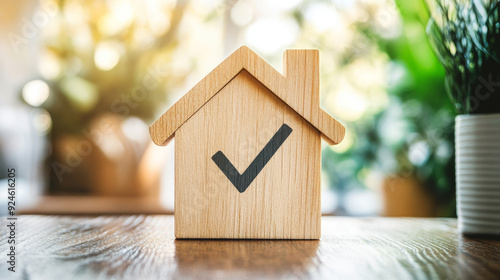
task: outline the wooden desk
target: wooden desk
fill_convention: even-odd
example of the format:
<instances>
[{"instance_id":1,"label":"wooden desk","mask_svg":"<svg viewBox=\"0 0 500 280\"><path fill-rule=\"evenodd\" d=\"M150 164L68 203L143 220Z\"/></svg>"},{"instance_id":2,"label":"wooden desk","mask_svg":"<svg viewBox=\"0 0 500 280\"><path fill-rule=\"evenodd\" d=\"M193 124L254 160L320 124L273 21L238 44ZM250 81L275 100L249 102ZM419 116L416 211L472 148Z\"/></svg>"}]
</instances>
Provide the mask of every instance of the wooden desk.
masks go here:
<instances>
[{"instance_id":1,"label":"wooden desk","mask_svg":"<svg viewBox=\"0 0 500 280\"><path fill-rule=\"evenodd\" d=\"M17 273L8 272L5 260L7 247L5 226L1 226L0 263L0 279L44 279L195 279L249 279L299 279L309 278L326 279L500 279L500 241L492 239L473 239L457 234L456 219L363 218L322 217L322 237L320 241L214 240L175 240L173 236L173 216L110 216L88 217L62 216L20 216L18 222L18 242L17 257L21 266Z\"/></svg>"}]
</instances>

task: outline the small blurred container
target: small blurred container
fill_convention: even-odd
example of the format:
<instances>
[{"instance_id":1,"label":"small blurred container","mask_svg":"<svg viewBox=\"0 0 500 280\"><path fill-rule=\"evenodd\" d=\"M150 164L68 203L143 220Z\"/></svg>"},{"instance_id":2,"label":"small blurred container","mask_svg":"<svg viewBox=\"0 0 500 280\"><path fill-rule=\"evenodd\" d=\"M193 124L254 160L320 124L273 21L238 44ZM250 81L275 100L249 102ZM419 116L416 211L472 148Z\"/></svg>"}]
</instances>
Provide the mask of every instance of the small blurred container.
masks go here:
<instances>
[{"instance_id":1,"label":"small blurred container","mask_svg":"<svg viewBox=\"0 0 500 280\"><path fill-rule=\"evenodd\" d=\"M487 234L500 235L500 114L493 114L489 115L461 115L456 117L455 131L456 155L457 202L458 224L460 232L467 234Z\"/></svg>"},{"instance_id":2,"label":"small blurred container","mask_svg":"<svg viewBox=\"0 0 500 280\"><path fill-rule=\"evenodd\" d=\"M47 143L45 138L46 126L42 123L46 113L43 109L33 109L20 105L15 106L0 106L0 202L0 215L7 215L7 210L8 182L7 178L8 174L8 169L15 168L16 212L33 205L45 190L46 182L44 163L47 153Z\"/></svg>"}]
</instances>

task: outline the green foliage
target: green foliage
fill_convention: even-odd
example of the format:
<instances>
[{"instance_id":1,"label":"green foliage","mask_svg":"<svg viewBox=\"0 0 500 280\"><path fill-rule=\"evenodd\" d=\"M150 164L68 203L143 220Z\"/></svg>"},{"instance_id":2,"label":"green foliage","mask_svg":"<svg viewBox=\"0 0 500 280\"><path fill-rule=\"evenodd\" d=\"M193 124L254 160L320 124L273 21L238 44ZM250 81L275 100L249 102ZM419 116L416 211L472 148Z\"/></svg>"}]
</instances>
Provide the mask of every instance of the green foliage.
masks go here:
<instances>
[{"instance_id":1,"label":"green foliage","mask_svg":"<svg viewBox=\"0 0 500 280\"><path fill-rule=\"evenodd\" d=\"M432 18L428 21L427 32L430 40L440 61L446 70L446 83L447 89L457 111L462 114L500 113L500 1L493 0L489 1L468 1L458 0L454 1L428 0Z\"/></svg>"},{"instance_id":2,"label":"green foliage","mask_svg":"<svg viewBox=\"0 0 500 280\"><path fill-rule=\"evenodd\" d=\"M440 206L440 215L454 216L454 167L453 124L454 116L453 107L446 94L444 69L434 54L426 38L425 27L428 17L425 5L421 2L397 0L397 9L402 21L401 31L399 35L388 38L375 29L373 22L368 21L357 24L356 32L360 32L370 41L376 44L377 48L388 56L388 79L386 83L386 89L390 96L388 105L385 110L347 125L348 129L355 135L354 144L347 151L341 152L325 149L323 155L323 164L325 171L329 174L330 184L342 192L355 187L364 187L371 179L367 175L372 171L377 171L388 175L413 176L419 179L436 197Z\"/></svg>"}]
</instances>

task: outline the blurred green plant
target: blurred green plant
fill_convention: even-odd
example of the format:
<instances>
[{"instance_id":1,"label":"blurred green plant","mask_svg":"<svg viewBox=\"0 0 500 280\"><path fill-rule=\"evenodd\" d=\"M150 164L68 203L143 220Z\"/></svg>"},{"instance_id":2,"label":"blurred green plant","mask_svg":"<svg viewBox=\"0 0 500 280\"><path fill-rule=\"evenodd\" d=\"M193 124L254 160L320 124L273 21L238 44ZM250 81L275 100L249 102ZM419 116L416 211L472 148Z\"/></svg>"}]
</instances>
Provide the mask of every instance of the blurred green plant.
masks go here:
<instances>
[{"instance_id":1,"label":"blurred green plant","mask_svg":"<svg viewBox=\"0 0 500 280\"><path fill-rule=\"evenodd\" d=\"M454 158L454 111L445 94L444 80L445 76L444 71L427 40L424 27L429 17L423 2L396 0L397 6L403 21L402 39L387 43L386 50L393 61L401 62L409 74L403 78L401 84L389 88L390 92L400 98L402 105L403 119L409 123L410 128L402 143L394 148L398 164L399 174L413 174L435 195L438 205L438 215L455 216L455 195Z\"/></svg>"},{"instance_id":2,"label":"blurred green plant","mask_svg":"<svg viewBox=\"0 0 500 280\"><path fill-rule=\"evenodd\" d=\"M352 189L373 185L371 173L376 172L386 176L416 177L436 197L438 204L438 216L455 216L454 192L453 121L454 115L453 108L445 94L444 78L445 74L426 38L425 28L428 18L425 5L418 1L397 1L395 6L391 1L387 1L381 11L367 4L358 7L365 16L351 24L352 31L358 42L335 57L341 60L339 69L323 80L339 82L331 77L341 72L364 57L374 57L374 53L379 52L385 56L385 63L386 78L383 82L385 90L389 96L388 101L383 108L365 113L362 118L348 122L347 126L353 140L349 147L345 150L329 147L324 149L322 161L323 169L329 178L329 185L341 195ZM390 21L389 16L399 18L400 22ZM396 27L402 28L397 32L386 29ZM381 20L380 14L388 16ZM299 20L304 17L295 15ZM341 208L338 213L344 213Z\"/></svg>"}]
</instances>

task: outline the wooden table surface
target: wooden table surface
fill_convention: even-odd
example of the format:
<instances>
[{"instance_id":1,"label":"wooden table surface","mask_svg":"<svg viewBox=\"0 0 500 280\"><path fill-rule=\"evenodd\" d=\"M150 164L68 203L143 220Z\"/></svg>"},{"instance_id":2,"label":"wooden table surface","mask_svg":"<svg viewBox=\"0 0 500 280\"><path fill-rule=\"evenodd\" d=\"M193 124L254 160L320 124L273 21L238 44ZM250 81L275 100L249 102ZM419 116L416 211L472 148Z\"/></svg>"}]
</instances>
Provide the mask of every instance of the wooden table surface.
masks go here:
<instances>
[{"instance_id":1,"label":"wooden table surface","mask_svg":"<svg viewBox=\"0 0 500 280\"><path fill-rule=\"evenodd\" d=\"M493 239L470 238L457 233L456 219L380 218L356 218L322 217L322 237L320 241L248 240L176 240L173 235L173 216L108 216L88 217L66 216L33 216L18 217L17 242L18 271L14 273L7 271L6 258L7 247L6 226L1 226L0 263L0 279L205 279L374 279L500 279L500 241Z\"/></svg>"}]
</instances>

